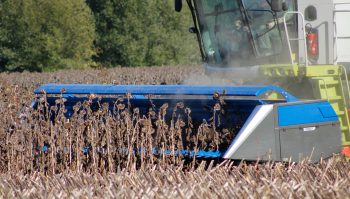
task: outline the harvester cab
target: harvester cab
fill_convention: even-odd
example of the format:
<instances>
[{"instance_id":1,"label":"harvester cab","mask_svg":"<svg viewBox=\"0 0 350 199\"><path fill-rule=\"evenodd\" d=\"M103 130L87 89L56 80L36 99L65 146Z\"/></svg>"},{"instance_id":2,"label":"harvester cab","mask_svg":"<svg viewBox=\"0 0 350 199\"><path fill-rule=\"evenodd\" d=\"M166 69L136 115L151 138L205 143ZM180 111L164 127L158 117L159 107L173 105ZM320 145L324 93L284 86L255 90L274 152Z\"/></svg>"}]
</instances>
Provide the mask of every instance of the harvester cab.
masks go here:
<instances>
[{"instance_id":1,"label":"harvester cab","mask_svg":"<svg viewBox=\"0 0 350 199\"><path fill-rule=\"evenodd\" d=\"M244 66L250 66L275 63L287 63L286 55L283 51L284 32L278 22L283 17L282 12L276 12L272 11L272 4L268 1L264 0L242 1L229 1L227 0L219 1L199 0L197 1L189 1L189 4L192 9L196 26L193 28L197 34L200 42L201 51L205 62L211 66L224 67L234 65L235 67ZM282 3L280 8L273 8L282 11Z\"/></svg>"},{"instance_id":2,"label":"harvester cab","mask_svg":"<svg viewBox=\"0 0 350 199\"><path fill-rule=\"evenodd\" d=\"M187 1L191 9L194 21L195 27L191 28L191 32L196 32L203 59L206 64L206 69L212 72L219 68L231 68L278 64L292 64L296 63L300 66L307 66L311 64L334 64L335 57L334 24L333 26L334 17L333 8L334 6L332 1L305 1L287 0L282 2L282 0L250 0L232 1L224 0L220 1L198 0L193 1ZM322 12L322 15L316 14Z\"/></svg>"},{"instance_id":3,"label":"harvester cab","mask_svg":"<svg viewBox=\"0 0 350 199\"><path fill-rule=\"evenodd\" d=\"M165 105L170 112L163 116L168 121L173 120L192 121L194 133L202 123L211 122L213 129L220 138L220 132L228 132L230 140L221 143L214 149L203 148L199 149L188 143L182 150L170 150L166 147L160 150L168 154L207 158L219 158L252 160L299 161L306 158L314 162L340 152L342 147L350 146L350 133L346 98L350 95L345 67L338 65L336 59L334 28L334 5L332 0L309 0L305 1L285 0L186 0L193 16L194 26L189 31L197 35L205 69L209 77L233 79L248 74L244 79L244 85L233 86L229 85L111 85L51 84L43 85L36 89L37 98L33 105L34 108L57 106L57 101L61 102L60 106L66 108L66 117L72 117L77 111L77 104L87 100L92 107L97 108L106 103L113 115L117 105L124 102L131 113L136 106L143 115L148 115L149 110L160 113ZM175 10L180 12L183 7L181 0L175 0ZM259 85L249 86L252 82Z\"/></svg>"},{"instance_id":4,"label":"harvester cab","mask_svg":"<svg viewBox=\"0 0 350 199\"><path fill-rule=\"evenodd\" d=\"M243 84L277 84L296 96L304 100L324 99L329 101L339 118L341 128L344 151L349 151L350 137L348 112L349 104L349 91L348 74L346 70L350 65L349 51L350 37L350 28L345 22L350 16L350 1L328 0L241 0L234 1L225 0L187 0L195 25L190 29L197 35L206 71L208 75L214 78L219 78L244 79ZM175 4L182 4L179 0Z\"/></svg>"}]
</instances>

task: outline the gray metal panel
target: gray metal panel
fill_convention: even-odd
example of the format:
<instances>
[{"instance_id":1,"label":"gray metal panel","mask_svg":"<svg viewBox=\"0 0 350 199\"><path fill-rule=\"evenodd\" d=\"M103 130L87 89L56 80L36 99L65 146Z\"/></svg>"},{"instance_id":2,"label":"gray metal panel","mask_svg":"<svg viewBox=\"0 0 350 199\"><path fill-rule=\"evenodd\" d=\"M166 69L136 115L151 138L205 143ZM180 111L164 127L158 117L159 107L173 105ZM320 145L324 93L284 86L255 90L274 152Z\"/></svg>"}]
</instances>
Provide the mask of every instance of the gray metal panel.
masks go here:
<instances>
[{"instance_id":1,"label":"gray metal panel","mask_svg":"<svg viewBox=\"0 0 350 199\"><path fill-rule=\"evenodd\" d=\"M257 160L275 160L280 161L279 144L280 143L276 143L276 136L278 139L278 130L276 135L274 125L274 114L272 109L266 116L263 120L254 130L244 141L240 147L234 152L230 158L231 159ZM239 139L235 139L236 142ZM279 150L276 150L276 146L277 148Z\"/></svg>"},{"instance_id":2,"label":"gray metal panel","mask_svg":"<svg viewBox=\"0 0 350 199\"><path fill-rule=\"evenodd\" d=\"M282 106L286 106L302 104L316 103L321 102L329 102L326 100L322 100L322 99L320 100L309 100L293 102L285 103L278 103L274 104L274 105L275 123L274 123L277 130L281 130L280 129L278 118L278 107ZM288 126L288 128L292 128L307 127L310 125L308 124L305 125L301 124L299 125L294 125ZM326 124L330 123L328 122L324 123ZM320 126L323 123L319 123ZM338 123L338 122L339 121L335 122Z\"/></svg>"},{"instance_id":3,"label":"gray metal panel","mask_svg":"<svg viewBox=\"0 0 350 199\"><path fill-rule=\"evenodd\" d=\"M286 128L280 129L281 156L282 161L288 161L291 157L291 160L297 162L306 158L310 158L311 162L317 162L322 157L326 158L331 156L335 153L339 153L341 149L341 133L333 133L335 132L339 132L340 128L339 124L330 123L328 124L310 124L306 127L305 125L298 127Z\"/></svg>"},{"instance_id":4,"label":"gray metal panel","mask_svg":"<svg viewBox=\"0 0 350 199\"><path fill-rule=\"evenodd\" d=\"M317 162L322 157L326 158L330 157L335 153L339 153L341 149L341 135L339 121L294 125L282 127L278 127L278 113L277 108L280 106L285 106L293 104L301 104L319 102L317 101L310 101L306 102L285 103L270 105L262 105L255 108L245 125L235 139L224 156L226 158L234 159L257 160L264 160L287 161L291 160L297 162L309 157L312 162Z\"/></svg>"},{"instance_id":5,"label":"gray metal panel","mask_svg":"<svg viewBox=\"0 0 350 199\"><path fill-rule=\"evenodd\" d=\"M350 28L349 24L350 14L350 0L334 0L335 10L334 19L336 23L336 32L337 40L335 45L336 47L336 56L335 58L338 63L344 64L347 66L347 70L349 73L350 65Z\"/></svg>"},{"instance_id":6,"label":"gray metal panel","mask_svg":"<svg viewBox=\"0 0 350 199\"><path fill-rule=\"evenodd\" d=\"M306 25L308 23L312 25L313 28L317 28L318 32L319 39L319 55L318 64L333 64L334 60L334 36L333 13L333 0L310 0L306 1L300 0L298 2L298 10L304 14L306 9L309 5L313 5L317 10L317 20L313 21L305 21ZM300 40L299 47L299 56L304 58L305 52L303 47L304 45ZM301 28L299 22L299 35L302 35ZM300 60L299 63L305 63Z\"/></svg>"},{"instance_id":7,"label":"gray metal panel","mask_svg":"<svg viewBox=\"0 0 350 199\"><path fill-rule=\"evenodd\" d=\"M287 161L291 158L292 160L297 162L311 156L311 161L315 162L319 161L321 157L330 157L334 153L339 153L341 149L341 133L340 128L339 121L335 122L329 122L293 125L285 127L278 127L278 117L277 106L285 106L298 104L313 103L322 102L325 100L313 100L311 101L305 101L301 102L289 103L275 104L274 110L275 116L275 121L276 131L279 131L280 144L281 148L281 161ZM312 127L315 127L315 130L312 130Z\"/></svg>"}]
</instances>

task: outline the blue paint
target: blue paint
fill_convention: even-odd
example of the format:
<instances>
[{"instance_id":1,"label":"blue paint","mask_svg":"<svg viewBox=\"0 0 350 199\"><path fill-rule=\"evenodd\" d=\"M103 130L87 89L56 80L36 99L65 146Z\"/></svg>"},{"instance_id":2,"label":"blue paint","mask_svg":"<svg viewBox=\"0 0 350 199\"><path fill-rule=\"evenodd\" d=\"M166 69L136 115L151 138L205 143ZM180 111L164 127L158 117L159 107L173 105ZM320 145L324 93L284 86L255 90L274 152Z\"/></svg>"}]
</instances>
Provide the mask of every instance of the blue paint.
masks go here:
<instances>
[{"instance_id":1,"label":"blue paint","mask_svg":"<svg viewBox=\"0 0 350 199\"><path fill-rule=\"evenodd\" d=\"M184 106L191 109L191 118L194 123L202 123L204 120L209 121L213 116L213 108L215 104L220 103L218 99L213 99L213 94L217 92L222 94L225 90L225 96L224 116L217 111L215 115L216 123L216 127L231 128L235 126L240 126L251 113L256 106L268 103L275 103L272 101L265 101L254 97L259 96L268 91L274 90L278 90L284 93L284 91L278 87L272 86L200 86L178 85L95 85L77 84L63 85L50 84L39 87L35 92L39 94L41 90L46 90L46 100L50 106L54 106L56 101L60 96L61 90L65 90L63 97L67 98L64 107L66 109L65 116L68 118L72 116L74 112L73 108L78 102L82 102L89 99L87 94L92 93L103 95L107 95L100 99L96 98L91 101L91 110L97 110L101 104L108 103L111 113L117 112L115 105L117 99L122 99L122 103L127 107L130 102L132 108L138 107L141 115L147 115L150 108L157 112L163 104L167 103L169 108L165 117L167 121L172 118L173 114L178 102L182 102ZM175 114L177 118L183 118L186 122L187 115L184 109L177 108ZM128 90L132 95L131 99L124 97ZM147 94L153 94L152 100L148 99ZM55 113L51 111L51 118L54 119ZM71 93L81 94L83 96L75 96ZM239 96L245 96L253 98L240 98ZM217 121L220 116L220 123ZM293 99L293 97L288 97L288 99ZM284 103L286 100L282 100Z\"/></svg>"},{"instance_id":2,"label":"blue paint","mask_svg":"<svg viewBox=\"0 0 350 199\"><path fill-rule=\"evenodd\" d=\"M82 150L82 151L85 155L89 153L90 149L89 146L84 146Z\"/></svg>"},{"instance_id":3,"label":"blue paint","mask_svg":"<svg viewBox=\"0 0 350 199\"><path fill-rule=\"evenodd\" d=\"M45 145L43 145L42 150L43 153L47 153L48 151L48 147L45 143Z\"/></svg>"},{"instance_id":4,"label":"blue paint","mask_svg":"<svg viewBox=\"0 0 350 199\"><path fill-rule=\"evenodd\" d=\"M296 104L278 106L278 123L280 127L288 126L292 125L309 124L313 123L330 122L337 122L338 118L335 112L331 106L329 102L310 102L312 103Z\"/></svg>"},{"instance_id":5,"label":"blue paint","mask_svg":"<svg viewBox=\"0 0 350 199\"><path fill-rule=\"evenodd\" d=\"M65 115L68 118L72 116L74 112L73 107L79 102L89 100L87 95L92 94L103 96L101 99L95 98L90 101L90 107L93 111L98 109L101 104L107 103L111 114L116 113L129 109L129 103L132 111L135 106L139 108L140 115L148 115L150 109L158 113L162 104L168 103L168 108L165 117L165 121L170 121L173 117L182 118L185 122L189 119L187 114L185 108L190 108L191 112L190 117L195 127L205 121L209 122L215 113L215 126L218 128L238 128L243 125L256 106L280 102L294 102L299 100L285 91L281 88L276 86L238 86L174 85L112 85L90 84L47 84L41 86L35 90L35 94L40 95L42 90L45 90L47 103L51 106L55 106L55 101L61 97L67 99L63 106L66 110ZM186 157L209 158L214 158L223 157L224 152L220 151L207 151L201 150L194 153L193 148L189 150L175 150L174 152L170 150L152 149L151 153L158 155L181 155ZM264 94L272 91L276 92L285 97L285 100L277 100L275 101L260 99ZM224 95L224 105L220 101L212 96L216 93ZM85 146L80 150L85 154L91 153L91 147ZM117 100L122 100L117 102L124 104L125 108L120 110L115 107ZM148 152L144 149L133 149L131 153L143 153ZM216 104L220 104L224 108L219 111L214 111L213 108ZM55 112L50 111L51 120L55 118ZM130 153L125 149L116 149L123 153ZM179 102L184 104L184 108L176 107ZM132 94L130 99L124 95L128 93ZM78 112L84 109L84 106L78 107ZM33 107L37 108L38 101ZM149 99L148 95L152 95L151 100Z\"/></svg>"},{"instance_id":6,"label":"blue paint","mask_svg":"<svg viewBox=\"0 0 350 199\"><path fill-rule=\"evenodd\" d=\"M323 105L325 106L320 106L319 109L324 118L332 118L337 117L337 115L333 108L331 107L333 106L327 105Z\"/></svg>"},{"instance_id":7,"label":"blue paint","mask_svg":"<svg viewBox=\"0 0 350 199\"><path fill-rule=\"evenodd\" d=\"M194 158L192 157L201 158L218 158L223 157L223 156L225 152L217 151L208 151L200 150L196 152L193 150L174 150L174 154L173 152L172 150L168 150L160 149L153 148L151 152L155 155L171 155L173 154L176 156L183 155L181 156L187 157Z\"/></svg>"},{"instance_id":8,"label":"blue paint","mask_svg":"<svg viewBox=\"0 0 350 199\"><path fill-rule=\"evenodd\" d=\"M150 94L157 95L190 95L211 96L216 92L220 94L225 93L226 96L259 96L269 91L274 91L279 93L286 98L286 101L290 102L299 100L281 88L277 86L222 86L200 85L116 85L108 84L110 85L98 84L46 84L41 86L34 91L35 94L40 94L43 89L48 95L53 94L60 94L64 90L63 94L67 96L75 94L85 94L108 95L125 95L126 93L130 93L139 97Z\"/></svg>"},{"instance_id":9,"label":"blue paint","mask_svg":"<svg viewBox=\"0 0 350 199\"><path fill-rule=\"evenodd\" d=\"M185 157L194 158L192 157L201 158L218 158L223 157L224 153L225 152L217 151L208 151L200 150L196 152L193 150L174 150L174 154L172 150L153 148L152 148L152 154L155 155L167 155L165 156L173 155L177 156L181 155ZM130 151L126 148L121 148L117 150L113 149L112 150L113 152L117 151L122 154L127 155ZM144 148L140 148L137 150L132 150L132 154L133 153L137 154L146 153L148 150ZM91 151L89 146L84 146L81 150L84 154L85 155L89 154ZM45 143L41 150L43 153L47 153L49 148ZM96 153L105 153L102 149L101 147L97 147ZM69 150L68 148L64 148L65 154L69 154Z\"/></svg>"}]
</instances>

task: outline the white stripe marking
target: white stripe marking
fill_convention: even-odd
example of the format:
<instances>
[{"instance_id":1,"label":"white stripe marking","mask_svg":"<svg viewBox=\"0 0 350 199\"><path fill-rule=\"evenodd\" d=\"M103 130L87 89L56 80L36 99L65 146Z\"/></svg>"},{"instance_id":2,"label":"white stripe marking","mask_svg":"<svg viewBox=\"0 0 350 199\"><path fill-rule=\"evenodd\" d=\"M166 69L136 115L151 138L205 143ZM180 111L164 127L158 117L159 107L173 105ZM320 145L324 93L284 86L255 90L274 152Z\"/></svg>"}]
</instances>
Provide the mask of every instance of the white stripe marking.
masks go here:
<instances>
[{"instance_id":1,"label":"white stripe marking","mask_svg":"<svg viewBox=\"0 0 350 199\"><path fill-rule=\"evenodd\" d=\"M273 105L261 105L257 107L253 110L253 111L236 137L223 157L227 159L232 157L233 155L244 142L249 136L265 118L273 109Z\"/></svg>"}]
</instances>

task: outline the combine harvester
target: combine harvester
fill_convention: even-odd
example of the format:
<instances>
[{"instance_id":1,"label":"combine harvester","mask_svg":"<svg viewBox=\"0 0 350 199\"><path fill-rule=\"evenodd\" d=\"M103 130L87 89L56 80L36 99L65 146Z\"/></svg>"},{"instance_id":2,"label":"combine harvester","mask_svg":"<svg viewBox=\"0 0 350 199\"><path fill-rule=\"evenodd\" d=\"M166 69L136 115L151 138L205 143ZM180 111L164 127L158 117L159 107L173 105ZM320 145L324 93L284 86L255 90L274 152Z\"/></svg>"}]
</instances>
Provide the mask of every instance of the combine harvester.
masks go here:
<instances>
[{"instance_id":1,"label":"combine harvester","mask_svg":"<svg viewBox=\"0 0 350 199\"><path fill-rule=\"evenodd\" d=\"M142 113L146 114L150 107L160 107L166 103L175 108L180 103L190 108L193 121L198 124L204 120L208 121L216 110L222 109L226 110L215 115L222 118L216 126L236 130L237 134L229 145L219 151L202 151L194 154L199 157L254 160L297 161L307 158L316 163L321 157L327 158L341 151L350 157L350 135L348 111L349 86L345 67L339 64L337 58L349 52L349 48L342 49L338 43L347 41L349 35L340 35L336 32L342 28L336 25L341 22L348 10L340 10L346 3L337 4L329 0L186 0L192 14L195 26L188 30L197 35L205 69L209 77L235 79L243 76L246 82L253 82L261 86L244 86L182 85L115 85L49 84L41 86L34 91L40 98L44 89L49 105L55 105L55 100L62 95L67 99L65 103L68 118L72 113L74 104L87 99L89 95L103 96L101 103L109 103L111 107L121 96L134 107L139 107ZM182 0L175 0L175 11L180 11L182 7ZM176 114L186 116L179 108ZM179 151L184 155L191 152ZM97 102L92 105L98 107ZM214 107L211 111L208 107ZM263 80L258 83L257 79Z\"/></svg>"}]
</instances>

